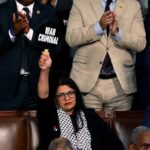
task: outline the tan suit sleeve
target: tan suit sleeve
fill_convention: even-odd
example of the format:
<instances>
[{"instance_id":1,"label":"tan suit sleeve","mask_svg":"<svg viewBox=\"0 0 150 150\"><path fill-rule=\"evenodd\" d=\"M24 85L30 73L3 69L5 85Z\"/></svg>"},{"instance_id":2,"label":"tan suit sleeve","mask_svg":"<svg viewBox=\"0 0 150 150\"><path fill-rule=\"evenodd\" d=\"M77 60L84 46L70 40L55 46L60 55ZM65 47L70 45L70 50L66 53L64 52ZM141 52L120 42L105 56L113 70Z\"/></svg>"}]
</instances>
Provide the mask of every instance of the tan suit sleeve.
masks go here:
<instances>
[{"instance_id":1,"label":"tan suit sleeve","mask_svg":"<svg viewBox=\"0 0 150 150\"><path fill-rule=\"evenodd\" d=\"M134 15L131 21L130 18L125 18L120 17L120 21L119 19L121 25L120 25L123 32L121 41L118 44L123 47L127 49L134 50L137 52L141 52L145 48L146 44L146 36L143 21L141 10L141 8L139 2L135 1L132 1L130 5L131 5L130 7L134 5L134 8L132 8L132 11L134 11ZM131 15L130 11L128 12L130 13L129 16ZM128 8L126 8L127 10L125 11L128 11ZM125 21L125 22L122 21L126 20Z\"/></svg>"},{"instance_id":2,"label":"tan suit sleeve","mask_svg":"<svg viewBox=\"0 0 150 150\"><path fill-rule=\"evenodd\" d=\"M72 47L89 43L93 42L100 39L100 36L97 35L95 29L95 24L88 24L84 25L83 22L84 13L83 15L82 13L81 15L80 10L82 6L83 8L81 0L74 0L72 8L70 14L67 27L66 38L67 43ZM87 19L87 16L86 17Z\"/></svg>"}]
</instances>

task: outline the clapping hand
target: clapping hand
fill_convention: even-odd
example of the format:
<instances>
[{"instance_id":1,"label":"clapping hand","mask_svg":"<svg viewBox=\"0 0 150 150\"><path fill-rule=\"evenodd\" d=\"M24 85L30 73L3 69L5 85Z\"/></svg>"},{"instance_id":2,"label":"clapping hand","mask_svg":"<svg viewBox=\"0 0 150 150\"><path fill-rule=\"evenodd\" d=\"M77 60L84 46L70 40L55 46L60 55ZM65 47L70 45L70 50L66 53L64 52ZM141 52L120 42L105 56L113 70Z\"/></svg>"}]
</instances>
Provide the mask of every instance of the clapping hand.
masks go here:
<instances>
[{"instance_id":1,"label":"clapping hand","mask_svg":"<svg viewBox=\"0 0 150 150\"><path fill-rule=\"evenodd\" d=\"M111 24L109 26L110 31L112 35L116 35L116 34L118 31L118 26L117 17L115 13L113 12L112 14L114 19L113 20Z\"/></svg>"},{"instance_id":2,"label":"clapping hand","mask_svg":"<svg viewBox=\"0 0 150 150\"><path fill-rule=\"evenodd\" d=\"M21 31L25 33L29 33L28 32L30 28L29 22L25 14L24 14L20 12L18 12L18 16L20 17L17 18L15 13L13 13L12 24L12 29L11 29L14 34L17 34Z\"/></svg>"},{"instance_id":3,"label":"clapping hand","mask_svg":"<svg viewBox=\"0 0 150 150\"><path fill-rule=\"evenodd\" d=\"M99 22L102 28L105 29L106 29L106 27L112 23L114 18L113 15L114 14L110 11L106 11L106 13L105 11L101 18Z\"/></svg>"}]
</instances>

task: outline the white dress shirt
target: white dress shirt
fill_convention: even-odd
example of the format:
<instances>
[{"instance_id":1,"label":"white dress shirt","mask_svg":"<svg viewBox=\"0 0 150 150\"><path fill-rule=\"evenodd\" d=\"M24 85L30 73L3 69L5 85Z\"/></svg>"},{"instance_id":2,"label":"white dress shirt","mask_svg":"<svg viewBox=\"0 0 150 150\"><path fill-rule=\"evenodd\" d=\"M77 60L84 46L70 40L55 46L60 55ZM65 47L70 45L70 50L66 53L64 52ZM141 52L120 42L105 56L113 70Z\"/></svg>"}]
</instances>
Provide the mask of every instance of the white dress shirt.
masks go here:
<instances>
[{"instance_id":1,"label":"white dress shirt","mask_svg":"<svg viewBox=\"0 0 150 150\"><path fill-rule=\"evenodd\" d=\"M95 30L97 35L101 35L106 33L106 28L104 31L102 28L99 23L99 22L100 21L96 22L95 26ZM122 36L122 32L120 28L118 32L114 37L113 35L113 37L115 41L119 42L120 41ZM113 11L115 10L116 2L118 0L112 0L112 1L109 7L110 7L110 10ZM104 10L106 6L106 1L108 0L101 0L101 4L103 9Z\"/></svg>"}]
</instances>

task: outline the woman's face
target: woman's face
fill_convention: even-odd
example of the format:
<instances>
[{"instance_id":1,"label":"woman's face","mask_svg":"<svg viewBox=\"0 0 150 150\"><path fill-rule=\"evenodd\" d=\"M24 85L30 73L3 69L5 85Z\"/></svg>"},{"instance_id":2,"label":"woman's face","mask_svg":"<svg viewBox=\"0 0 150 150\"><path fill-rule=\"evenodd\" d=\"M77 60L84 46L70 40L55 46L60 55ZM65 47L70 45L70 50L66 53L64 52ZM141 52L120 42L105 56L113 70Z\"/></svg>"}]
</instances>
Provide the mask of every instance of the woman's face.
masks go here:
<instances>
[{"instance_id":1,"label":"woman's face","mask_svg":"<svg viewBox=\"0 0 150 150\"><path fill-rule=\"evenodd\" d=\"M69 115L71 115L73 112L74 108L76 104L76 95L74 89L73 89L66 85L62 85L58 87L56 94L56 98L58 106L62 109Z\"/></svg>"}]
</instances>

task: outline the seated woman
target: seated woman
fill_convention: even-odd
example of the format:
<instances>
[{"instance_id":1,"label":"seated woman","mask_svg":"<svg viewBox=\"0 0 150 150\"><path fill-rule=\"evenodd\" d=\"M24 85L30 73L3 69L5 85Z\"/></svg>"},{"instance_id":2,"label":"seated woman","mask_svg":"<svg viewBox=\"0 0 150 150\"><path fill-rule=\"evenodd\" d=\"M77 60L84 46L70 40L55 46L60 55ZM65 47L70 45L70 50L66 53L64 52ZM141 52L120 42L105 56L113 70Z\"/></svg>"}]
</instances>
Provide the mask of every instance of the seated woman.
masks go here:
<instances>
[{"instance_id":1,"label":"seated woman","mask_svg":"<svg viewBox=\"0 0 150 150\"><path fill-rule=\"evenodd\" d=\"M40 137L39 150L47 150L50 142L55 138L62 137L66 138L70 141L72 145L74 150L114 150L123 150L123 146L121 142L117 136L107 125L95 112L94 110L85 108L82 101L82 97L80 92L77 86L72 79L68 78L62 78L58 81L56 89L53 91L49 85L49 73L52 63L52 61L48 52L43 52L39 61L39 66L41 70L38 85L38 106L37 111L39 122L39 129Z\"/></svg>"}]
</instances>

